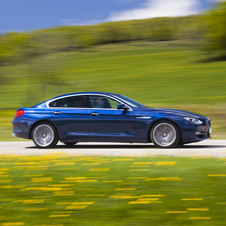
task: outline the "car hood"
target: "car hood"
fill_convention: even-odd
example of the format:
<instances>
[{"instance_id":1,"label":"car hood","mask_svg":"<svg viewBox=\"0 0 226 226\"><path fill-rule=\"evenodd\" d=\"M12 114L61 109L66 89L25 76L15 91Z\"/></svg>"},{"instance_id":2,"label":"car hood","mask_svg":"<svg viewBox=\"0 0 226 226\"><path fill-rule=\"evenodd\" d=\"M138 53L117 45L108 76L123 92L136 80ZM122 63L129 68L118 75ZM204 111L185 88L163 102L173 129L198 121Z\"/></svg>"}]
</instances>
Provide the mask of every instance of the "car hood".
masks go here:
<instances>
[{"instance_id":1,"label":"car hood","mask_svg":"<svg viewBox=\"0 0 226 226\"><path fill-rule=\"evenodd\" d=\"M197 118L206 119L208 118L202 115L186 111L174 109L162 108L139 108L139 110L146 113L150 112L154 113L171 114L172 114L184 117L192 117Z\"/></svg>"}]
</instances>

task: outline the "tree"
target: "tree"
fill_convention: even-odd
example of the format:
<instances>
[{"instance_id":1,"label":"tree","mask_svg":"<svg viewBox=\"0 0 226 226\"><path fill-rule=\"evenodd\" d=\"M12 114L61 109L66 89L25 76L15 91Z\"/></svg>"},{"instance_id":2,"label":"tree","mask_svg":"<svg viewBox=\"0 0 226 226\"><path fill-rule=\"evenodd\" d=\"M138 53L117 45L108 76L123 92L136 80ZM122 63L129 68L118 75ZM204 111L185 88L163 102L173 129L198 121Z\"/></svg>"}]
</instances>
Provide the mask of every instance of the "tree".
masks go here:
<instances>
[{"instance_id":1,"label":"tree","mask_svg":"<svg viewBox=\"0 0 226 226\"><path fill-rule=\"evenodd\" d=\"M226 53L226 2L220 2L215 9L212 10L205 16L206 24L207 35L206 40L206 44L205 48L210 51L218 51L221 55L225 55Z\"/></svg>"}]
</instances>

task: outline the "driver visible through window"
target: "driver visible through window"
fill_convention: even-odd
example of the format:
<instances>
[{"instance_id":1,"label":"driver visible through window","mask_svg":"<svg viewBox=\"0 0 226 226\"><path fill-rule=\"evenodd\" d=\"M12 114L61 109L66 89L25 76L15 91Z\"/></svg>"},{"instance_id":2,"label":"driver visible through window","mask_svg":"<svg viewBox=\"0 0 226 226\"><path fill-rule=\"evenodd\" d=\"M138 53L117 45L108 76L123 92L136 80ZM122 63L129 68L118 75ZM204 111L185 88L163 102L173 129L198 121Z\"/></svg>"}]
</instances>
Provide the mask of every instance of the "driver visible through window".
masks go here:
<instances>
[{"instance_id":1,"label":"driver visible through window","mask_svg":"<svg viewBox=\"0 0 226 226\"><path fill-rule=\"evenodd\" d=\"M95 95L91 95L90 98L91 108L108 108L117 109L118 104L120 104L120 103L112 99L105 96Z\"/></svg>"}]
</instances>

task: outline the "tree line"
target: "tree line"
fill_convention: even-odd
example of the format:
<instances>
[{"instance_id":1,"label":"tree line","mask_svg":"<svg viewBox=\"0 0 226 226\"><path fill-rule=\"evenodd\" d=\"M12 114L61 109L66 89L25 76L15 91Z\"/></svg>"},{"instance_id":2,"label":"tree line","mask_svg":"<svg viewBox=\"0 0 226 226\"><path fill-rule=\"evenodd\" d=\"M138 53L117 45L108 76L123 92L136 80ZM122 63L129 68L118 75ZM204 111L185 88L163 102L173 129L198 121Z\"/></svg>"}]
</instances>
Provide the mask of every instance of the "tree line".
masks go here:
<instances>
[{"instance_id":1,"label":"tree line","mask_svg":"<svg viewBox=\"0 0 226 226\"><path fill-rule=\"evenodd\" d=\"M16 63L29 61L37 56L44 55L51 53L65 51L73 51L97 45L110 43L132 41L138 40L151 41L162 41L183 40L187 40L191 42L195 45L202 48L207 51L216 52L221 54L225 54L226 46L226 2L220 2L217 7L203 14L193 16L169 18L158 18L142 20L137 20L117 22L110 22L96 25L84 26L64 26L55 28L38 30L25 33L12 32L6 33L0 36L0 65L12 64Z\"/></svg>"},{"instance_id":2,"label":"tree line","mask_svg":"<svg viewBox=\"0 0 226 226\"><path fill-rule=\"evenodd\" d=\"M0 36L0 64L12 63L29 60L33 57L54 52L67 51L72 51L89 47L96 45L119 42L133 41L136 40L159 41L165 41L176 40L186 38L187 35L192 35L183 31L185 26L192 28L196 22L196 17L185 17L183 18L161 18L120 22L112 22L89 26L66 26L49 29L38 30L27 33L10 32Z\"/></svg>"}]
</instances>

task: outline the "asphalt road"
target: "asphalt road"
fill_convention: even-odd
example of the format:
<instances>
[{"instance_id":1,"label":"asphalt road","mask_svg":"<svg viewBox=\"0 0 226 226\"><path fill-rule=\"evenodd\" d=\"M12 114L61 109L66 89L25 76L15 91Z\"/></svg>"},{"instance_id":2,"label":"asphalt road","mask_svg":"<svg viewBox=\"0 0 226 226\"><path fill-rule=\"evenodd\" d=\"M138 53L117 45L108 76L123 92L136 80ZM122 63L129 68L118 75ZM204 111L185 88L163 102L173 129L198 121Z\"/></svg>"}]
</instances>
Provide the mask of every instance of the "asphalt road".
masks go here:
<instances>
[{"instance_id":1,"label":"asphalt road","mask_svg":"<svg viewBox=\"0 0 226 226\"><path fill-rule=\"evenodd\" d=\"M43 155L58 154L76 156L76 155L93 156L161 156L178 156L201 157L226 157L226 140L207 140L198 143L194 143L185 145L179 148L165 149L161 149L157 148L152 144L145 144L111 143L79 143L73 146L68 148L64 144L59 142L55 148L49 149L40 149L36 147L32 141L10 142L0 142L0 155Z\"/></svg>"}]
</instances>

